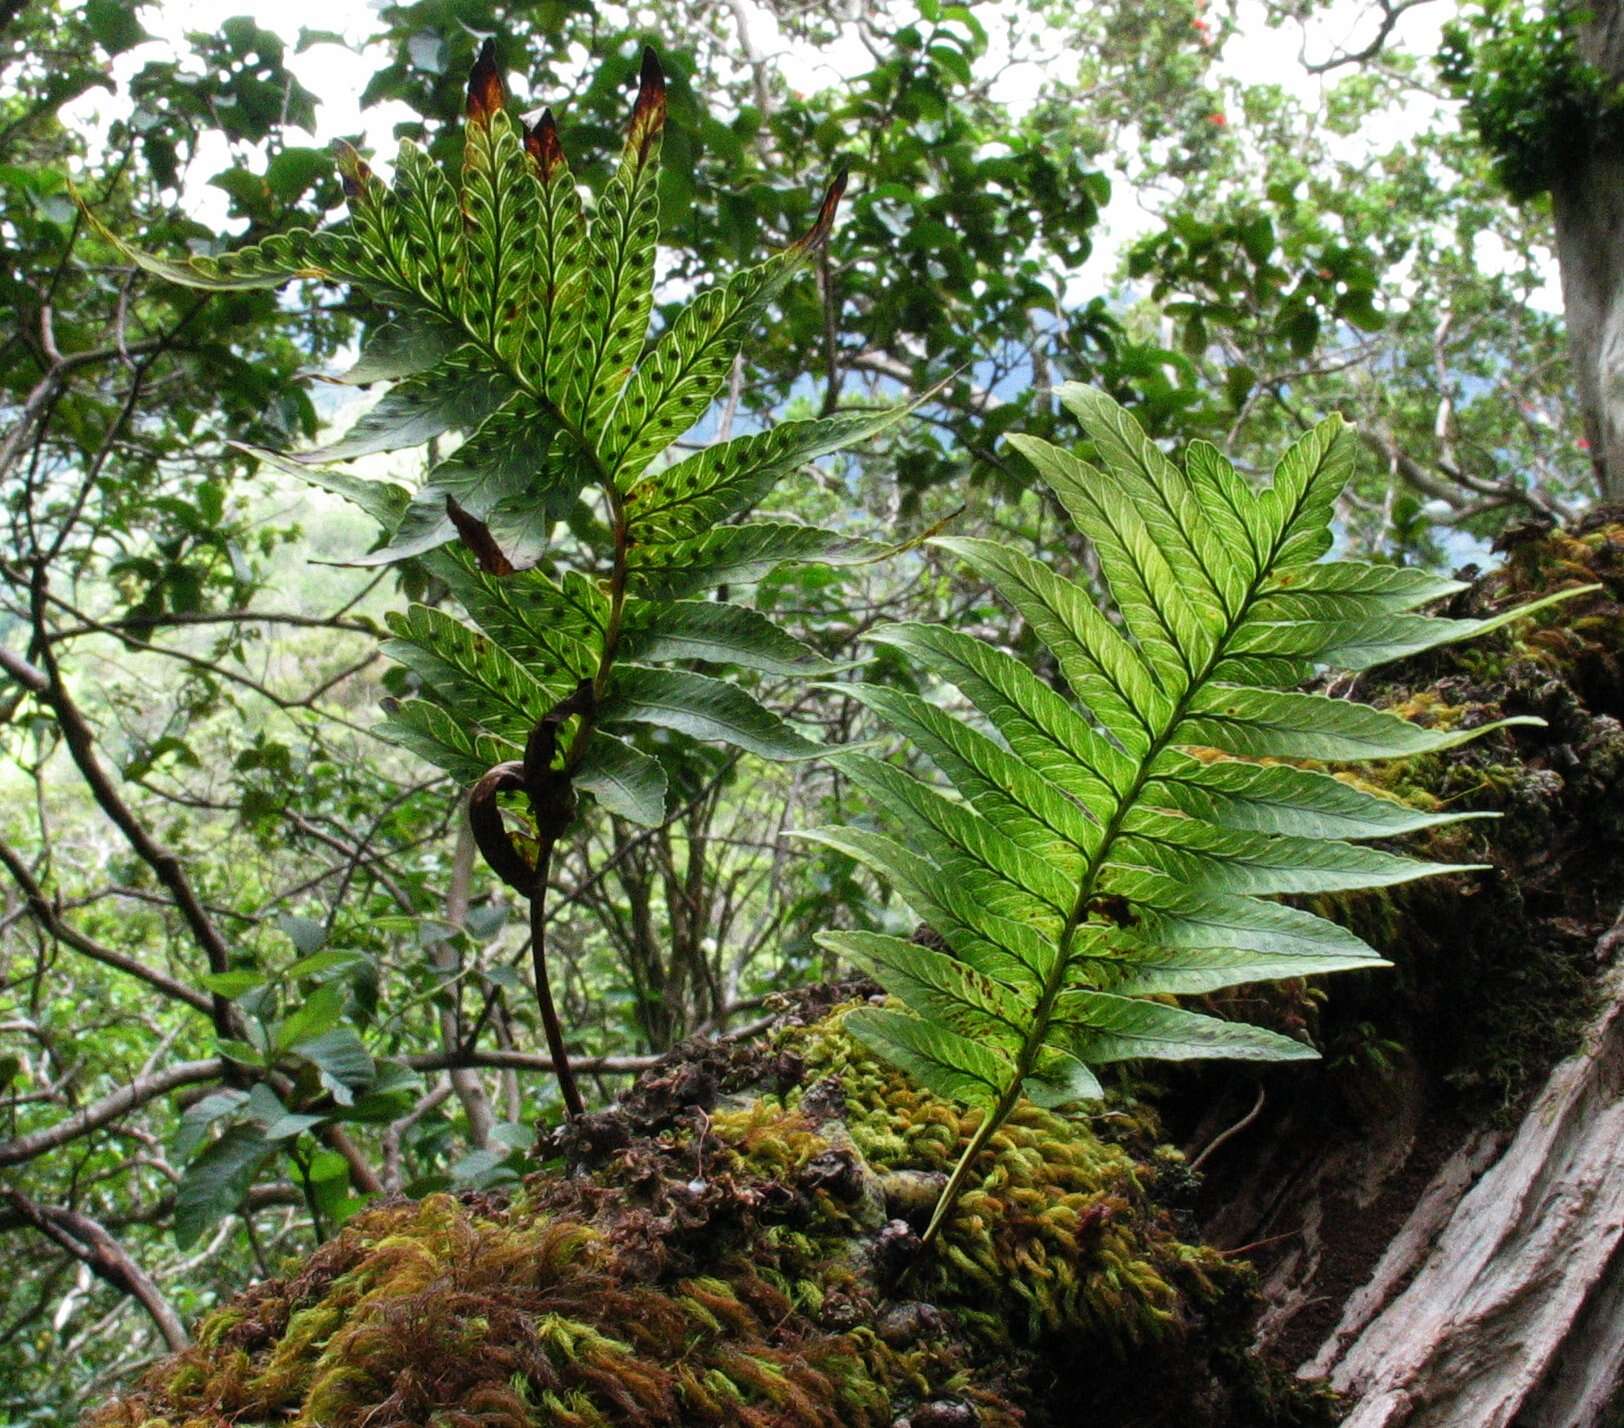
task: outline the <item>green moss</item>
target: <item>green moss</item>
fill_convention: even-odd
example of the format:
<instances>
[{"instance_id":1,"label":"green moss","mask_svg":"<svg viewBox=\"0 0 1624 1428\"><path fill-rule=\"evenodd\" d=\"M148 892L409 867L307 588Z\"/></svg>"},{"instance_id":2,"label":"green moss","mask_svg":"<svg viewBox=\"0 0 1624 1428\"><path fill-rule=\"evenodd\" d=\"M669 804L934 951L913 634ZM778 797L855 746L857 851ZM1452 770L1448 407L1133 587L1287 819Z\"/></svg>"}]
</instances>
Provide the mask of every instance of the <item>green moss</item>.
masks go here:
<instances>
[{"instance_id":1,"label":"green moss","mask_svg":"<svg viewBox=\"0 0 1624 1428\"><path fill-rule=\"evenodd\" d=\"M1024 1103L992 1140L944 1231L938 1253L911 1273L910 1289L953 1309L962 1324L991 1344L1040 1347L1054 1335L1081 1336L1119 1354L1185 1329L1217 1293L1214 1282L1234 1272L1217 1255L1178 1241L1164 1212L1151 1199L1136 1161L1121 1146L1102 1141L1083 1123ZM788 1032L783 1045L806 1063L806 1076L782 1103L791 1115L813 1088L838 1085L841 1127L871 1169L886 1174L942 1175L951 1169L978 1125L979 1115L930 1096L840 1031L841 1011L817 1025Z\"/></svg>"},{"instance_id":2,"label":"green moss","mask_svg":"<svg viewBox=\"0 0 1624 1428\"><path fill-rule=\"evenodd\" d=\"M1149 1165L1095 1135L1088 1123L1023 1106L994 1140L932 1259L886 1264L881 1253L898 1188L945 1173L975 1129L976 1116L921 1092L842 1033L843 1006L814 1023L781 1031L771 1055L800 1062L805 1072L787 1095L736 1095L705 1115L672 1117L663 1129L573 1181L535 1177L509 1205L439 1195L361 1213L289 1279L257 1286L205 1322L196 1347L149 1372L137 1387L93 1417L94 1428L229 1420L343 1428L384 1420L448 1425L747 1424L747 1428L888 1425L915 1404L951 1395L974 1405L984 1428L1015 1428L1025 1370L1056 1354L1124 1365L1135 1349L1197 1338L1220 1301L1248 1304L1245 1270L1180 1239L1152 1192L1177 1153Z\"/></svg>"}]
</instances>

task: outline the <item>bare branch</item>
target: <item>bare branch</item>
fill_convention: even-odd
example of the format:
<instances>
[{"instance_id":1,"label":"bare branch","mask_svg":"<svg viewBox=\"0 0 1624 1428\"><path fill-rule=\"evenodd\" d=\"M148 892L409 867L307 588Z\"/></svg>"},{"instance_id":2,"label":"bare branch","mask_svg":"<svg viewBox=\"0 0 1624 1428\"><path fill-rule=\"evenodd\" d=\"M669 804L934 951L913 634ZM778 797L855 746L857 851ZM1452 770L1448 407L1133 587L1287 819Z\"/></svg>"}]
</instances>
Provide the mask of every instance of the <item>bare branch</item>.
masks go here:
<instances>
[{"instance_id":1,"label":"bare branch","mask_svg":"<svg viewBox=\"0 0 1624 1428\"><path fill-rule=\"evenodd\" d=\"M48 1127L0 1143L0 1167L24 1163L110 1123L129 1111L182 1087L219 1079L224 1073L228 1064L222 1057L183 1062L135 1078L130 1083Z\"/></svg>"},{"instance_id":2,"label":"bare branch","mask_svg":"<svg viewBox=\"0 0 1624 1428\"><path fill-rule=\"evenodd\" d=\"M210 997L131 957L99 943L63 920L57 907L49 900L21 857L9 844L0 838L0 859L22 892L30 911L41 926L52 938L94 960L139 979L168 996L208 1015L214 1012Z\"/></svg>"},{"instance_id":3,"label":"bare branch","mask_svg":"<svg viewBox=\"0 0 1624 1428\"><path fill-rule=\"evenodd\" d=\"M22 1218L111 1286L136 1299L154 1320L170 1349L176 1353L189 1346L189 1339L178 1317L153 1282L120 1245L101 1225L87 1216L65 1208L39 1205L13 1188L2 1193Z\"/></svg>"},{"instance_id":4,"label":"bare branch","mask_svg":"<svg viewBox=\"0 0 1624 1428\"><path fill-rule=\"evenodd\" d=\"M1378 6L1381 16L1377 32L1371 41L1359 50L1341 52L1324 61L1312 62L1302 59L1305 72L1316 75L1324 74L1344 66L1363 64L1380 55L1400 18L1408 11L1431 2L1430 0L1379 0Z\"/></svg>"}]
</instances>

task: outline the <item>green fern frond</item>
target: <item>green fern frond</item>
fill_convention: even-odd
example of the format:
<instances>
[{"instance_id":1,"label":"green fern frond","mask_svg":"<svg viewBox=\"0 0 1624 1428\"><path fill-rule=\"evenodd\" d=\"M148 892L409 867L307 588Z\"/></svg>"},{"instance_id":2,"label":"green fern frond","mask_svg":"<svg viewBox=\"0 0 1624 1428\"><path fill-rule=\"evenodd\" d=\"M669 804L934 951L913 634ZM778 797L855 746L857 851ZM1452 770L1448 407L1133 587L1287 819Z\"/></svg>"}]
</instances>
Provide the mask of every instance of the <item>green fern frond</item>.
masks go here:
<instances>
[{"instance_id":1,"label":"green fern frond","mask_svg":"<svg viewBox=\"0 0 1624 1428\"><path fill-rule=\"evenodd\" d=\"M394 706L389 722L402 742L470 782L487 752L514 761L532 727L585 680L592 707L563 719L552 743L557 764L616 814L649 824L663 818L664 775L633 745L604 731L650 725L780 758L804 758L813 748L741 688L709 674L658 667L679 662L776 674L828 673L816 654L756 611L693 599L720 584L752 584L787 562L871 560L882 548L816 528L778 523L731 525L783 478L816 458L881 434L912 408L847 413L770 427L664 462L664 452L712 406L745 342L829 231L846 180L835 178L806 234L773 256L702 291L645 350L652 308L665 81L652 51L646 52L620 161L588 216L549 110L527 131L510 113L493 45L486 43L470 76L462 163L449 172L408 140L387 183L349 148L339 151L349 216L330 231L281 235L234 254L172 262L124 250L136 263L169 280L200 287L266 286L300 276L350 283L387 311L343 382L393 384L344 436L321 448L260 459L356 502L385 528L384 540L351 562L371 566L417 557L450 588L473 624L419 607L393 619L388 651L417 676L424 698ZM351 475L339 463L461 435L413 492ZM541 573L556 530L586 499L599 502L602 540L587 570Z\"/></svg>"},{"instance_id":2,"label":"green fern frond","mask_svg":"<svg viewBox=\"0 0 1624 1428\"><path fill-rule=\"evenodd\" d=\"M1268 1030L1216 1019L1145 998L1210 992L1239 983L1388 965L1349 930L1269 896L1378 886L1459 870L1357 844L1446 821L1278 760L1381 760L1445 748L1527 717L1455 733L1423 729L1387 711L1292 689L1318 665L1351 669L1481 633L1539 608L1545 601L1472 622L1411 614L1415 606L1460 587L1417 572L1346 562L1323 563L1335 501L1350 472L1354 442L1340 417L1320 423L1284 455L1269 487L1254 491L1209 444L1193 445L1181 470L1107 396L1071 383L1059 392L1099 452L1098 467L1033 437L1011 437L1092 544L1116 610L1101 610L1086 585L992 541L938 538L1016 610L1059 669L1058 689L997 647L936 625L890 625L872 634L960 692L981 719L975 726L916 696L883 687L842 685L932 762L943 781L930 784L860 751L833 756L896 835L852 827L807 834L872 867L941 938L945 951L874 933L829 932L819 942L877 977L896 1005L853 1012L847 1029L932 1089L986 1111L925 1235L932 1240L979 1152L1023 1094L1047 1106L1100 1094L1091 1067L1121 1059L1225 1056L1276 1061L1314 1056L1312 1048Z\"/></svg>"}]
</instances>

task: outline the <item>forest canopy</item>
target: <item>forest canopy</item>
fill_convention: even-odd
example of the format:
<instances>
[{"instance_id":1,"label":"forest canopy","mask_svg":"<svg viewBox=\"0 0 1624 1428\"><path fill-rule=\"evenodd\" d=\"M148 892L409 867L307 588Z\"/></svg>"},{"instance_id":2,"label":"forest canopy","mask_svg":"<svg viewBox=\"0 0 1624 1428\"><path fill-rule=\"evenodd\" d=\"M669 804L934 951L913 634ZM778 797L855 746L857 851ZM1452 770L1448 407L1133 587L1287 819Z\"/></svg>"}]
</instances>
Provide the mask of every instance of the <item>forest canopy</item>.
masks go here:
<instances>
[{"instance_id":1,"label":"forest canopy","mask_svg":"<svg viewBox=\"0 0 1624 1428\"><path fill-rule=\"evenodd\" d=\"M1260 689L1424 648L1401 612L1463 589L1495 544L1595 517L1624 496L1623 277L1608 185L1624 182L1624 62L1616 4L1546 11L1501 0L1338 6L1211 3L794 5L760 0L668 7L454 0L333 8L333 28L289 32L267 6L180 34L157 3L0 4L0 1173L0 1411L18 1423L67 1423L188 1334L202 1314L389 1197L504 1190L535 1168L536 1129L609 1100L686 1037L748 1038L787 990L865 970L909 975L920 901L872 831L898 815L926 850L913 788L945 718L993 708L894 632L945 628L1053 690L1077 689L1078 656L1038 605L1006 604L1015 551L1072 578L1149 650L1121 564L1055 478L1068 462L1186 459L1250 494L1313 442L1336 443L1323 524L1385 634L1251 652ZM1296 1055L1304 1029L1248 1033L1237 1016L1212 1035L1248 1055ZM1128 945L1139 917L1105 892L1073 917ZM1424 823L1361 826L1347 802L1315 837L1389 836ZM1389 854L1338 843L1333 857L1396 881ZM306 81L317 72L356 80L343 96ZM937 758L970 804L987 791ZM991 1016L984 983L949 990Z\"/></svg>"}]
</instances>

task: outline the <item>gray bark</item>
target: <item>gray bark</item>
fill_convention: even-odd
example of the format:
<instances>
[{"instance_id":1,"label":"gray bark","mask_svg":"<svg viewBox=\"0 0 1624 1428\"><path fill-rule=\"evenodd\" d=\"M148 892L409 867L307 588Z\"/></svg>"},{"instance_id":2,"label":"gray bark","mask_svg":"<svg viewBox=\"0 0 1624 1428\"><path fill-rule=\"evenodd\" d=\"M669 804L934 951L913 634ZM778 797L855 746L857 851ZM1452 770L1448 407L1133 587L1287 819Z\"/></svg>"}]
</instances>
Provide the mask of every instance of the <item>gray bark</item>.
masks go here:
<instances>
[{"instance_id":1,"label":"gray bark","mask_svg":"<svg viewBox=\"0 0 1624 1428\"><path fill-rule=\"evenodd\" d=\"M1365 1286L1348 1300L1340 1324L1303 1373L1329 1379L1356 1402L1343 1428L1599 1428L1624 1382L1624 1071L1624 968L1614 968L1602 982L1606 1006L1590 1029L1583 1049L1557 1067L1508 1146L1484 1135L1467 1142L1438 1172Z\"/></svg>"},{"instance_id":2,"label":"gray bark","mask_svg":"<svg viewBox=\"0 0 1624 1428\"><path fill-rule=\"evenodd\" d=\"M1590 124L1572 137L1572 160L1552 184L1553 214L1570 353L1590 453L1603 499L1624 500L1624 115L1615 114ZM1603 75L1609 94L1624 83L1624 0L1589 0L1592 19L1578 30L1580 58Z\"/></svg>"}]
</instances>

